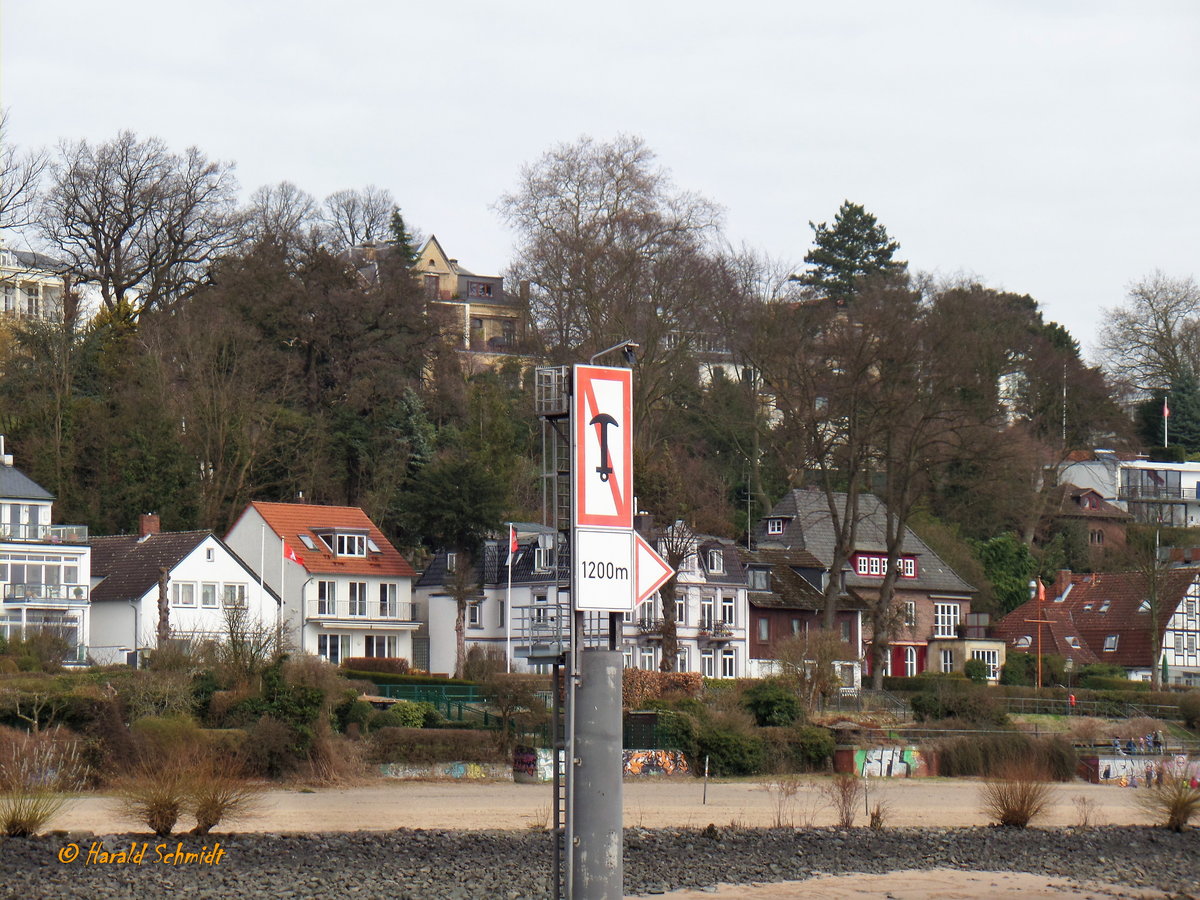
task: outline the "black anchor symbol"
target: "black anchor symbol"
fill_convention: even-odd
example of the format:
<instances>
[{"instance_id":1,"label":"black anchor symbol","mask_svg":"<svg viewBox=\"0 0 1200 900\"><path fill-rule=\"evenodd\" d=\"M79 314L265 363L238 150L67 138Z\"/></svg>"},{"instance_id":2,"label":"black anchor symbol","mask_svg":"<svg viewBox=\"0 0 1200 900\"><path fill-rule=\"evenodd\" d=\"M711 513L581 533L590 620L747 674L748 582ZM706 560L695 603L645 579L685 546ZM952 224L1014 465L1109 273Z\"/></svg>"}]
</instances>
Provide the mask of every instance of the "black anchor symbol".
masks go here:
<instances>
[{"instance_id":1,"label":"black anchor symbol","mask_svg":"<svg viewBox=\"0 0 1200 900\"><path fill-rule=\"evenodd\" d=\"M610 456L608 444L608 430L609 426L619 427L619 423L611 415L601 413L595 416L590 420L589 425L601 425L600 439L601 463L596 469L600 476L602 482L607 482L610 475L614 473L614 469L610 464Z\"/></svg>"}]
</instances>

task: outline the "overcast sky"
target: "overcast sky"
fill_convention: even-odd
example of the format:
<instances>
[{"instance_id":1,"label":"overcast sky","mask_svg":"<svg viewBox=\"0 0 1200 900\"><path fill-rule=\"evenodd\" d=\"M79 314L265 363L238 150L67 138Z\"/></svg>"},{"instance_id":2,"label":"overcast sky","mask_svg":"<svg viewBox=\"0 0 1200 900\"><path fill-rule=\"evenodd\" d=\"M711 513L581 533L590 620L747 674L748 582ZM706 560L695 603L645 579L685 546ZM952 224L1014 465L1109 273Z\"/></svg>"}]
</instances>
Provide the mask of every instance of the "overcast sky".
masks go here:
<instances>
[{"instance_id":1,"label":"overcast sky","mask_svg":"<svg viewBox=\"0 0 1200 900\"><path fill-rule=\"evenodd\" d=\"M448 252L477 273L498 274L508 264L513 240L491 205L515 184L519 169L556 143L625 132L643 136L681 188L700 192L725 208L727 238L798 265L812 240L808 222L830 220L845 197L862 204L885 225L914 269L972 276L993 287L1030 294L1089 350L1106 308L1122 302L1127 285L1158 269L1178 278L1195 275L1200 236L1200 2L875 1L613 1L589 6L556 0L265 2L261 0L0 0L0 102L11 111L11 140L26 146L54 145L61 138L109 139L124 128L235 162L244 191L288 179L315 195L372 184L391 189L412 227L437 235Z\"/></svg>"}]
</instances>

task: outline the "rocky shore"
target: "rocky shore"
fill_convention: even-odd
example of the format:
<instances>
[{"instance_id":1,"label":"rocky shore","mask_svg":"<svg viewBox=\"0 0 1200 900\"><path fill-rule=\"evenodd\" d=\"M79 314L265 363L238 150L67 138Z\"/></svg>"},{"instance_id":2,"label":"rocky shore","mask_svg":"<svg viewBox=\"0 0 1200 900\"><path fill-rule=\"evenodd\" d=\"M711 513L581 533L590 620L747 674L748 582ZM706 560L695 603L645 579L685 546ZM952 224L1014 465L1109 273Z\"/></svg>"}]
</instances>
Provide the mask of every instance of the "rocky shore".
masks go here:
<instances>
[{"instance_id":1,"label":"rocky shore","mask_svg":"<svg viewBox=\"0 0 1200 900\"><path fill-rule=\"evenodd\" d=\"M123 835L57 834L29 839L7 839L0 846L0 882L4 896L31 898L144 898L177 891L194 898L355 896L410 900L539 900L548 896L551 838L541 831L456 831L403 829L389 832L218 835L156 839L144 834ZM870 873L936 868L1024 872L1156 889L1178 898L1200 898L1200 831L1178 834L1147 827L1012 830L999 828L791 829L710 828L706 829L626 829L625 893L656 894L683 887L702 888L715 884L804 880L817 874Z\"/></svg>"}]
</instances>

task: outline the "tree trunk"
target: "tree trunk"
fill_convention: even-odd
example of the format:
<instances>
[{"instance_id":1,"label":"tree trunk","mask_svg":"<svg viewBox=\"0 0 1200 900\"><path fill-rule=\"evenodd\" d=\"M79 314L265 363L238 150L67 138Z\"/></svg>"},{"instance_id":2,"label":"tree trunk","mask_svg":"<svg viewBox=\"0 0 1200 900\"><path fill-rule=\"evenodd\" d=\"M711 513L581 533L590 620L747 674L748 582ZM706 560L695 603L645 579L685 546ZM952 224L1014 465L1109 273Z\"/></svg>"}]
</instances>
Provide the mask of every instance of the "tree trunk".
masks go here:
<instances>
[{"instance_id":1,"label":"tree trunk","mask_svg":"<svg viewBox=\"0 0 1200 900\"><path fill-rule=\"evenodd\" d=\"M171 631L169 616L168 585L169 581L168 569L161 568L158 583L158 618L156 647L161 650L170 639Z\"/></svg>"},{"instance_id":2,"label":"tree trunk","mask_svg":"<svg viewBox=\"0 0 1200 900\"><path fill-rule=\"evenodd\" d=\"M456 638L456 651L455 678L462 678L464 673L466 660L465 639L465 623L467 602L466 598L459 598L456 602L455 634Z\"/></svg>"}]
</instances>

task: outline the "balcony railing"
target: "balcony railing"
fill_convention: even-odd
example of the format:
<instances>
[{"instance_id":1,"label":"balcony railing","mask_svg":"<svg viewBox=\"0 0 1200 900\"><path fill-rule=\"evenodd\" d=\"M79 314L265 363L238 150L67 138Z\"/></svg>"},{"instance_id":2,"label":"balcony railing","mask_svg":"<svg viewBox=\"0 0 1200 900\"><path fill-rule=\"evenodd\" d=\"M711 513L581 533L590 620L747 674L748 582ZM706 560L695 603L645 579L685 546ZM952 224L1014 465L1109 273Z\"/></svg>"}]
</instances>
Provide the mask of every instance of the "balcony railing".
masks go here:
<instances>
[{"instance_id":1,"label":"balcony railing","mask_svg":"<svg viewBox=\"0 0 1200 900\"><path fill-rule=\"evenodd\" d=\"M1118 491L1118 499L1126 501L1172 501L1196 499L1200 496L1200 487L1186 488L1176 485L1122 485Z\"/></svg>"},{"instance_id":2,"label":"balcony railing","mask_svg":"<svg viewBox=\"0 0 1200 900\"><path fill-rule=\"evenodd\" d=\"M309 600L307 608L308 618L325 619L358 620L365 622L377 621L400 622L419 622L419 605L411 602L397 602L382 604L377 600L370 600L359 603L340 599L335 602L316 600Z\"/></svg>"},{"instance_id":3,"label":"balcony railing","mask_svg":"<svg viewBox=\"0 0 1200 900\"><path fill-rule=\"evenodd\" d=\"M656 619L637 619L638 634L644 636L662 636L664 625L664 619L658 618Z\"/></svg>"},{"instance_id":4,"label":"balcony railing","mask_svg":"<svg viewBox=\"0 0 1200 900\"><path fill-rule=\"evenodd\" d=\"M733 627L731 623L720 621L706 623L702 622L698 629L700 635L707 637L711 640L727 640L733 638Z\"/></svg>"},{"instance_id":5,"label":"balcony railing","mask_svg":"<svg viewBox=\"0 0 1200 900\"><path fill-rule=\"evenodd\" d=\"M0 540L31 542L80 544L88 542L88 527L83 525L4 524L0 522Z\"/></svg>"},{"instance_id":6,"label":"balcony railing","mask_svg":"<svg viewBox=\"0 0 1200 900\"><path fill-rule=\"evenodd\" d=\"M89 585L9 584L4 587L4 603L25 603L29 602L65 604L87 603L89 595Z\"/></svg>"}]
</instances>

